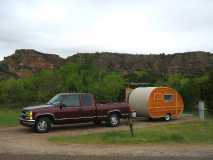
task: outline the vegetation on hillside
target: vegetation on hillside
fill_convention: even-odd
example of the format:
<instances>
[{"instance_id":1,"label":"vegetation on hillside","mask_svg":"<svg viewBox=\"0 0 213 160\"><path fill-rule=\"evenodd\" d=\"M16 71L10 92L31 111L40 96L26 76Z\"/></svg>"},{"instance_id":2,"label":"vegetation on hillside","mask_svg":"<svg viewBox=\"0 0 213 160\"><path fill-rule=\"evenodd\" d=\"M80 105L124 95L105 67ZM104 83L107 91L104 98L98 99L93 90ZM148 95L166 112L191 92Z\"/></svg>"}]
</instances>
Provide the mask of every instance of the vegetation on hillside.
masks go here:
<instances>
[{"instance_id":1,"label":"vegetation on hillside","mask_svg":"<svg viewBox=\"0 0 213 160\"><path fill-rule=\"evenodd\" d=\"M114 70L119 71L125 73L131 73L140 69L144 69L153 75L158 77L163 76L170 74L174 74L179 73L186 75L190 75L192 76L201 74L213 68L213 54L208 52L196 51L194 52L189 52L173 54L151 54L147 55L139 54L134 55L132 54L124 54L107 52L93 53L79 53L67 58L66 62L80 63L85 64L93 64L97 65L101 68L107 70Z\"/></svg>"},{"instance_id":2,"label":"vegetation on hillside","mask_svg":"<svg viewBox=\"0 0 213 160\"><path fill-rule=\"evenodd\" d=\"M104 70L111 71L118 71L124 74L131 73L137 70L144 69L153 75L158 77L163 76L170 74L174 74L179 73L183 74L192 75L192 76L201 74L207 71L213 67L213 54L209 52L198 51L181 53L167 54L161 53L163 54L125 54L108 52L86 53L81 53L75 54L65 59L64 59L59 56L54 54L50 54L42 53L38 51L31 49L20 49L15 51L15 53L7 57L4 57L4 60L0 61L0 80L5 80L11 78L20 78L29 77L33 74L38 72L43 69L54 69L59 67L65 64L71 63L92 64L96 65L100 68Z\"/></svg>"}]
</instances>

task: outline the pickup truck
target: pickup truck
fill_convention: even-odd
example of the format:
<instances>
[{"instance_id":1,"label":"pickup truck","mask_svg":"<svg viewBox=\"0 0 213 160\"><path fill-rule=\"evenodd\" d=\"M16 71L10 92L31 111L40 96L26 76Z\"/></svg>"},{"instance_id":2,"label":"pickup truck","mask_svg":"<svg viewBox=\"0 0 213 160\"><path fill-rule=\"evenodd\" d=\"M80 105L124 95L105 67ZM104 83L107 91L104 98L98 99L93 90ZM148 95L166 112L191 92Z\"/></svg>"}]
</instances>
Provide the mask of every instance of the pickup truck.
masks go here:
<instances>
[{"instance_id":1,"label":"pickup truck","mask_svg":"<svg viewBox=\"0 0 213 160\"><path fill-rule=\"evenodd\" d=\"M118 126L120 122L120 118L127 118L131 110L128 104L123 102L117 103L106 103L104 104L96 103L93 95L89 93L61 93L54 96L47 104L27 107L22 110L19 120L21 125L30 127L39 133L46 133L51 129L52 125L74 123L82 123L93 122L96 124L100 123L105 120L109 126L114 127Z\"/></svg>"}]
</instances>

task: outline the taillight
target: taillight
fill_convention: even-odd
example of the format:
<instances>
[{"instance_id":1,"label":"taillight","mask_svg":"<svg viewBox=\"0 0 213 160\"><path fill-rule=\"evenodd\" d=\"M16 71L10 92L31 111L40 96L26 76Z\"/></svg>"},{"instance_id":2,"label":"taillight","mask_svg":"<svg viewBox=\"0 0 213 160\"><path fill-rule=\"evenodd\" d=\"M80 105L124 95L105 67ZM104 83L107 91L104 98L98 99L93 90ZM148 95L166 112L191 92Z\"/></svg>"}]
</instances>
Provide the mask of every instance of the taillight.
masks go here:
<instances>
[{"instance_id":1,"label":"taillight","mask_svg":"<svg viewBox=\"0 0 213 160\"><path fill-rule=\"evenodd\" d=\"M128 112L131 113L133 111L131 106L129 104L128 106Z\"/></svg>"}]
</instances>

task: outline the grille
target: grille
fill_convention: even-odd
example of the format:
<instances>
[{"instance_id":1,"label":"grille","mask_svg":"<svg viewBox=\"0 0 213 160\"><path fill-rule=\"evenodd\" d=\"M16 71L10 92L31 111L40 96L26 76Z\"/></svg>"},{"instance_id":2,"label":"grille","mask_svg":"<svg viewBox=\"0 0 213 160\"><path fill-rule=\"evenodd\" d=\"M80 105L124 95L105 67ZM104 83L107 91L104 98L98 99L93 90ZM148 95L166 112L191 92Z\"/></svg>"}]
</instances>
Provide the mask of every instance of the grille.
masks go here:
<instances>
[{"instance_id":1,"label":"grille","mask_svg":"<svg viewBox=\"0 0 213 160\"><path fill-rule=\"evenodd\" d=\"M30 119L30 115L29 112L25 111L22 111L20 117L23 119Z\"/></svg>"}]
</instances>

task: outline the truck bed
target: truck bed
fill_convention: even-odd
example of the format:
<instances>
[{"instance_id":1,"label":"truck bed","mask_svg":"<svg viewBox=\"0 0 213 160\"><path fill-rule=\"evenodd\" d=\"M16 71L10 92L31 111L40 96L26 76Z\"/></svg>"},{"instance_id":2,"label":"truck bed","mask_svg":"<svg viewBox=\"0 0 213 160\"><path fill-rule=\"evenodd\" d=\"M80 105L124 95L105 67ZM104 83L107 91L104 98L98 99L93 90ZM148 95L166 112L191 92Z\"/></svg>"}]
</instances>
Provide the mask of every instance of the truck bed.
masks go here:
<instances>
[{"instance_id":1,"label":"truck bed","mask_svg":"<svg viewBox=\"0 0 213 160\"><path fill-rule=\"evenodd\" d=\"M110 102L111 103L98 103L96 104L97 112L97 117L104 117L109 115L111 111L112 112L116 112L120 114L120 116L125 117L127 117L129 112L130 111L129 106L127 103L123 102L118 102L114 103Z\"/></svg>"}]
</instances>

